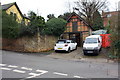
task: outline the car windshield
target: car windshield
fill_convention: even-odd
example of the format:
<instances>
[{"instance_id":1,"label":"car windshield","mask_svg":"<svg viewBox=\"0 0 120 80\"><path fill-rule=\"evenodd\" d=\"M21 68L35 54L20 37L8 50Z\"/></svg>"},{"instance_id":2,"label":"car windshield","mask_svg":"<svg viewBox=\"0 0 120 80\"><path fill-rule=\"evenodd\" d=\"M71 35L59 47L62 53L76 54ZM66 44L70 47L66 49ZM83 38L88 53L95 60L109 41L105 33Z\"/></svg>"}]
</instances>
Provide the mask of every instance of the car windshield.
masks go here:
<instances>
[{"instance_id":1,"label":"car windshield","mask_svg":"<svg viewBox=\"0 0 120 80\"><path fill-rule=\"evenodd\" d=\"M86 44L92 43L90 44L94 43L97 43L98 41L98 39L96 38L87 38L85 41Z\"/></svg>"}]
</instances>

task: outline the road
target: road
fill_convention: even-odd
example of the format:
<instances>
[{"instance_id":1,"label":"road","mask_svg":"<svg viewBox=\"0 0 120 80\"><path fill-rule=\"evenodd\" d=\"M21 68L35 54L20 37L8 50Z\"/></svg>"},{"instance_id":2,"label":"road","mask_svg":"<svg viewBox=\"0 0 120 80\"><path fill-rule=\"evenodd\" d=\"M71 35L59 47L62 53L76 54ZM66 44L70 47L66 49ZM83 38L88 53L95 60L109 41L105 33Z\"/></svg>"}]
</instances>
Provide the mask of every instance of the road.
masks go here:
<instances>
[{"instance_id":1,"label":"road","mask_svg":"<svg viewBox=\"0 0 120 80\"><path fill-rule=\"evenodd\" d=\"M6 51L2 51L2 63L0 65L0 70L2 70L2 77L5 78L22 78L19 80L28 80L32 78L118 78L118 64L116 63L101 63L91 62L76 60L68 60L62 59L52 58L48 56L50 54L45 55L46 53L27 53L22 53Z\"/></svg>"}]
</instances>

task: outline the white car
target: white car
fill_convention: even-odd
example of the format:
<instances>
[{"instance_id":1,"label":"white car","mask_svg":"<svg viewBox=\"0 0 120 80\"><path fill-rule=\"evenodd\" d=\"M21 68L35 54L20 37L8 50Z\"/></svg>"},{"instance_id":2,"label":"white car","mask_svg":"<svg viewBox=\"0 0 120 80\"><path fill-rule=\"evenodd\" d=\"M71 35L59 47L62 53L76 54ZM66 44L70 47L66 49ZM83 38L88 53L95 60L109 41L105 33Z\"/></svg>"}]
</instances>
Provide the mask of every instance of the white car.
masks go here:
<instances>
[{"instance_id":1,"label":"white car","mask_svg":"<svg viewBox=\"0 0 120 80\"><path fill-rule=\"evenodd\" d=\"M68 40L62 39L63 40L58 40L54 47L55 52L58 51L64 51L71 52L73 50L77 49L77 43L72 40Z\"/></svg>"}]
</instances>

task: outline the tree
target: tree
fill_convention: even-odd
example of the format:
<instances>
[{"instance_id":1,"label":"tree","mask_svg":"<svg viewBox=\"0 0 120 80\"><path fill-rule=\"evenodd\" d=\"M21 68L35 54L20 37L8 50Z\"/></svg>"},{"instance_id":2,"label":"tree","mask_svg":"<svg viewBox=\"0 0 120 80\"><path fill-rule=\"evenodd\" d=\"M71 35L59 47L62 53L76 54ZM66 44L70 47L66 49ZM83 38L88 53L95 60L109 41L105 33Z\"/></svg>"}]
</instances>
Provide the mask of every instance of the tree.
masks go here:
<instances>
[{"instance_id":1,"label":"tree","mask_svg":"<svg viewBox=\"0 0 120 80\"><path fill-rule=\"evenodd\" d=\"M30 19L30 21L34 21L36 19L37 15L35 12L31 11L28 12L28 16Z\"/></svg>"},{"instance_id":2,"label":"tree","mask_svg":"<svg viewBox=\"0 0 120 80\"><path fill-rule=\"evenodd\" d=\"M62 14L64 15L59 15L58 18L62 18L62 19L66 20L70 17L71 13L67 12L67 13Z\"/></svg>"},{"instance_id":3,"label":"tree","mask_svg":"<svg viewBox=\"0 0 120 80\"><path fill-rule=\"evenodd\" d=\"M97 30L105 28L103 26L103 21L101 16L99 12L97 10L93 15L93 23L92 21L93 26L92 26L94 30Z\"/></svg>"},{"instance_id":4,"label":"tree","mask_svg":"<svg viewBox=\"0 0 120 80\"><path fill-rule=\"evenodd\" d=\"M51 20L49 19L55 18L54 14L50 14L48 15L47 16L48 20Z\"/></svg>"},{"instance_id":5,"label":"tree","mask_svg":"<svg viewBox=\"0 0 120 80\"><path fill-rule=\"evenodd\" d=\"M102 0L79 0L76 2L75 3L77 6L78 7L73 9L78 10L79 10L79 13L84 17L85 17L86 20L89 25L92 26L93 25L92 21L93 23L93 16L96 11L98 11L102 10L106 8L107 1L105 0L100 1Z\"/></svg>"},{"instance_id":6,"label":"tree","mask_svg":"<svg viewBox=\"0 0 120 80\"><path fill-rule=\"evenodd\" d=\"M47 22L46 23L45 34L57 36L59 36L65 31L66 23L68 23L64 20L60 18L53 18Z\"/></svg>"},{"instance_id":7,"label":"tree","mask_svg":"<svg viewBox=\"0 0 120 80\"><path fill-rule=\"evenodd\" d=\"M2 11L2 37L5 38L18 38L19 34L19 29L20 25L18 23L15 18L15 16L6 14L6 12L4 11Z\"/></svg>"},{"instance_id":8,"label":"tree","mask_svg":"<svg viewBox=\"0 0 120 80\"><path fill-rule=\"evenodd\" d=\"M44 30L45 24L45 19L41 16L37 16L37 14L35 12L31 11L28 13L28 16L30 20L31 21L29 26L28 27L24 27L22 26L20 30L20 35L23 36L27 35L28 36L33 36L37 33L40 32L38 33L42 33L43 28Z\"/></svg>"}]
</instances>

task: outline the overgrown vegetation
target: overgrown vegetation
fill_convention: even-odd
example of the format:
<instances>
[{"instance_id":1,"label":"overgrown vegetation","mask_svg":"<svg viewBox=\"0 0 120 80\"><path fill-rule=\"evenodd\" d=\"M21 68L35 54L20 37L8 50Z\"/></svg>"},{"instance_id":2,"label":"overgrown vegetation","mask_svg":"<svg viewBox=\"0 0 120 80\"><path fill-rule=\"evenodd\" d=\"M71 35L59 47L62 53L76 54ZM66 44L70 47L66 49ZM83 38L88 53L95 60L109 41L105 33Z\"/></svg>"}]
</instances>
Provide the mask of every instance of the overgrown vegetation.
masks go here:
<instances>
[{"instance_id":1,"label":"overgrown vegetation","mask_svg":"<svg viewBox=\"0 0 120 80\"><path fill-rule=\"evenodd\" d=\"M3 22L2 20L3 24L2 22L3 27L2 30L4 39L5 38L16 38L24 36L28 36L30 37L36 35L38 33L42 35L42 34L47 35L59 36L65 31L65 27L67 22L64 20L60 18L50 18L45 24L45 19L42 17L37 15L35 12L31 11L28 13L28 16L31 22L30 23L28 26L26 26L24 21L23 19L22 23L18 24L18 22L16 22L16 16L11 15L7 15L6 12L3 12L3 17L2 15L3 20L2 18Z\"/></svg>"},{"instance_id":2,"label":"overgrown vegetation","mask_svg":"<svg viewBox=\"0 0 120 80\"><path fill-rule=\"evenodd\" d=\"M120 14L117 15L114 15L110 18L109 23L107 27L108 31L111 35L110 37L111 39L111 46L109 56L111 58L120 58L120 46L119 48L120 44L120 37L119 39L120 36L119 31L120 33L120 29L119 26L120 28L119 23L120 19L119 21L120 18L117 17L120 17Z\"/></svg>"},{"instance_id":3,"label":"overgrown vegetation","mask_svg":"<svg viewBox=\"0 0 120 80\"><path fill-rule=\"evenodd\" d=\"M39 16L37 16L37 14L35 12L31 11L28 13L28 16L31 22L30 21L30 25L27 26L23 25L21 26L20 31L20 36L33 36L38 33L41 33L45 26L45 19L43 17Z\"/></svg>"},{"instance_id":4,"label":"overgrown vegetation","mask_svg":"<svg viewBox=\"0 0 120 80\"><path fill-rule=\"evenodd\" d=\"M6 12L2 11L2 27L3 25L2 30L2 37L5 38L17 38L19 35L19 27L20 25L16 22L16 18L15 14L14 17L11 13L11 15L6 14Z\"/></svg>"},{"instance_id":5,"label":"overgrown vegetation","mask_svg":"<svg viewBox=\"0 0 120 80\"><path fill-rule=\"evenodd\" d=\"M64 20L60 18L54 18L50 19L47 23L46 21L46 28L44 30L45 34L50 35L59 36L65 31L65 27L67 22Z\"/></svg>"}]
</instances>

